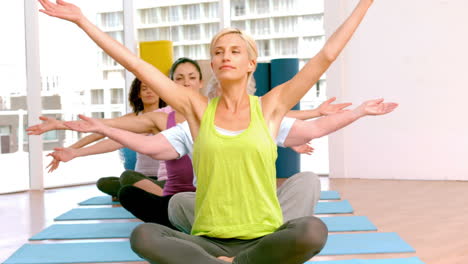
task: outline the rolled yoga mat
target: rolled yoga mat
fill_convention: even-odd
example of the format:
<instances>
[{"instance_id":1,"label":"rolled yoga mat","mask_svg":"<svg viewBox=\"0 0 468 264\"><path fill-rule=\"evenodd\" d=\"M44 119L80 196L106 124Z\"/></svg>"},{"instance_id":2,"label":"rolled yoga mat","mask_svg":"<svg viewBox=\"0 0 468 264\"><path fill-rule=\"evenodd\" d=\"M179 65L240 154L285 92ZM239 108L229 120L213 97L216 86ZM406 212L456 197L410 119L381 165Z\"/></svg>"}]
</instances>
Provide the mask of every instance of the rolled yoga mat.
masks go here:
<instances>
[{"instance_id":1,"label":"rolled yoga mat","mask_svg":"<svg viewBox=\"0 0 468 264\"><path fill-rule=\"evenodd\" d=\"M42 240L65 239L89 239L112 238L129 238L131 233L135 227L142 223L140 222L127 222L123 223L108 223L76 224L55 224L50 226L33 236L28 240ZM378 229L371 223L367 217L363 216L334 216L332 217L321 217L322 221L326 224L329 232L360 231L374 231Z\"/></svg>"},{"instance_id":2,"label":"rolled yoga mat","mask_svg":"<svg viewBox=\"0 0 468 264\"><path fill-rule=\"evenodd\" d=\"M172 65L173 61L173 45L171 41L165 40L161 40L157 41L139 42L140 53L140 57L145 61L151 64L158 69L167 76L169 75L169 71Z\"/></svg>"},{"instance_id":3,"label":"rolled yoga mat","mask_svg":"<svg viewBox=\"0 0 468 264\"><path fill-rule=\"evenodd\" d=\"M270 89L270 63L257 63L257 67L256 70L253 75L256 85L256 90L255 95L258 96L262 96L267 93Z\"/></svg>"},{"instance_id":4,"label":"rolled yoga mat","mask_svg":"<svg viewBox=\"0 0 468 264\"><path fill-rule=\"evenodd\" d=\"M127 170L133 170L135 169L136 161L136 152L128 148L121 148L119 151L121 160L123 161L124 167Z\"/></svg>"},{"instance_id":5,"label":"rolled yoga mat","mask_svg":"<svg viewBox=\"0 0 468 264\"><path fill-rule=\"evenodd\" d=\"M270 79L270 90L279 85L289 80L297 74L299 69L299 59L295 58L286 58L284 59L275 59L271 60ZM292 176L300 171L300 155L291 149L287 148L278 147L278 158L276 164L277 178L286 178ZM298 104L291 109L293 110L300 110L300 105Z\"/></svg>"},{"instance_id":6,"label":"rolled yoga mat","mask_svg":"<svg viewBox=\"0 0 468 264\"><path fill-rule=\"evenodd\" d=\"M6 264L39 264L78 263L111 262L119 262L142 261L132 250L128 241L120 241L118 242L95 242L85 243L25 244L3 263ZM399 253L414 252L414 249L404 241L395 233L359 233L355 234L333 234L329 235L326 245L319 255L344 255L386 253Z\"/></svg>"}]
</instances>

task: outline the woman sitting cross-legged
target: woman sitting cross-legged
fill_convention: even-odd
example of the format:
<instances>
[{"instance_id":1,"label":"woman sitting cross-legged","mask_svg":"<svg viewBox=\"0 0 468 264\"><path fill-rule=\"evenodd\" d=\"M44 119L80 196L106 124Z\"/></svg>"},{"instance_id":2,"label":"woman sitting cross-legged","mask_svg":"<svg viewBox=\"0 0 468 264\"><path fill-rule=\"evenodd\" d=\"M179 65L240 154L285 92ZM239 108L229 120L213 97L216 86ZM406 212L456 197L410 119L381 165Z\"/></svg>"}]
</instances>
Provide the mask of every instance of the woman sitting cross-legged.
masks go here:
<instances>
[{"instance_id":1,"label":"woman sitting cross-legged","mask_svg":"<svg viewBox=\"0 0 468 264\"><path fill-rule=\"evenodd\" d=\"M195 206L195 218L190 235L157 224L147 223L140 225L132 232L131 239L132 250L151 263L185 264L190 263L264 263L299 264L308 260L322 250L327 238L327 228L321 220L313 216L302 217L284 223L276 192L275 162L277 155L274 139L285 115L306 93L336 58L350 38L372 3L372 0L361 0L348 19L328 40L323 49L307 63L299 73L289 81L278 86L260 98L247 95L246 88L256 66L257 52L255 42L241 31L234 29L224 29L214 37L210 45L211 66L222 90L222 96L209 100L198 93L177 84L104 33L83 16L77 7L62 1L55 4L45 0L39 0L45 9L44 13L74 22L82 29L107 53L145 83L187 119L194 140L192 161L197 178L197 186ZM154 136L150 141L146 136L108 127L97 121L81 116L87 122L67 123L70 128L81 131L91 131L105 135L137 151L165 160L178 158L179 154L165 142L162 135ZM387 114L397 106L393 103L385 103L381 100L372 100L365 103L351 111L320 118L316 122L317 135L338 129L366 115Z\"/></svg>"}]
</instances>

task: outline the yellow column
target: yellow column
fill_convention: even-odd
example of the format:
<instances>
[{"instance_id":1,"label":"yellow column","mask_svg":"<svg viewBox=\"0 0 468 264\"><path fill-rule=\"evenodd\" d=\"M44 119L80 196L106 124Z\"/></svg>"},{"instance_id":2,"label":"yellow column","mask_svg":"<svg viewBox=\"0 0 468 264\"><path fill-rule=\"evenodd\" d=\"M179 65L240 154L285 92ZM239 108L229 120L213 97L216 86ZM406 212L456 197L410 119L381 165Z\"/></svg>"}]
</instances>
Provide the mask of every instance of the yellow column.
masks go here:
<instances>
[{"instance_id":1,"label":"yellow column","mask_svg":"<svg viewBox=\"0 0 468 264\"><path fill-rule=\"evenodd\" d=\"M139 45L140 53L140 57L147 62L151 64L160 70L164 74L168 77L170 68L173 62L173 46L171 41L165 40L158 41L140 42Z\"/></svg>"}]
</instances>

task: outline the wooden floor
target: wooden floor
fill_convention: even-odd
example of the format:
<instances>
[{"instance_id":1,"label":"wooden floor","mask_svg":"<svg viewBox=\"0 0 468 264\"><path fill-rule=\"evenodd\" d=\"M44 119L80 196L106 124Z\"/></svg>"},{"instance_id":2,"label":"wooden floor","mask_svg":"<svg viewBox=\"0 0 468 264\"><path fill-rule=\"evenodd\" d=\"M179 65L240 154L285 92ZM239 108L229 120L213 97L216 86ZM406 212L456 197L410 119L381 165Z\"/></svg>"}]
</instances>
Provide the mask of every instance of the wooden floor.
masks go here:
<instances>
[{"instance_id":1,"label":"wooden floor","mask_svg":"<svg viewBox=\"0 0 468 264\"><path fill-rule=\"evenodd\" d=\"M343 199L348 199L355 210L355 215L365 215L377 226L380 232L396 232L417 251L413 254L386 254L320 257L313 260L322 260L360 258L388 258L417 256L427 264L468 264L468 182L373 180L343 179L330 179L324 186L324 190L328 189L339 191ZM0 195L0 262L4 261L30 237L53 223L53 218L70 209L77 207L77 203L90 197L102 194L92 185L48 190L43 192L33 191L14 194Z\"/></svg>"}]
</instances>

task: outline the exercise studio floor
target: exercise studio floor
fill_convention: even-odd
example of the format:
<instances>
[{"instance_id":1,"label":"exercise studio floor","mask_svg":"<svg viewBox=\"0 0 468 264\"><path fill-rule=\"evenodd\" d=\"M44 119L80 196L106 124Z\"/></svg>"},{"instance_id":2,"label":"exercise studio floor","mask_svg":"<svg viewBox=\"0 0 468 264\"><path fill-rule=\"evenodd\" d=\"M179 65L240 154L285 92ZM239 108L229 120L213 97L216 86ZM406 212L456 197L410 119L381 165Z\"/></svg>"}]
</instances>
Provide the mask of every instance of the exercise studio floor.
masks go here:
<instances>
[{"instance_id":1,"label":"exercise studio floor","mask_svg":"<svg viewBox=\"0 0 468 264\"><path fill-rule=\"evenodd\" d=\"M393 254L375 254L359 255L325 256L316 257L312 260L332 260L357 258L372 259L419 257L425 264L468 264L468 229L466 225L468 221L468 182L442 181L408 181L386 180L330 179L322 178L322 189L338 191L343 199L348 200L354 209L354 215L365 216L376 226L379 232L396 232L404 240L415 249L417 253ZM47 190L43 192L35 191L4 195L0 195L0 213L1 217L0 232L0 262L4 262L11 254L28 241L30 237L47 227L55 223L53 219L63 213L73 208L78 208L77 203L94 196L103 195L92 185ZM28 243L51 243L47 241ZM104 222L95 220L88 223ZM122 220L113 220L113 222L122 222ZM117 241L109 239L105 241ZM121 241L125 239L116 239Z\"/></svg>"}]
</instances>

